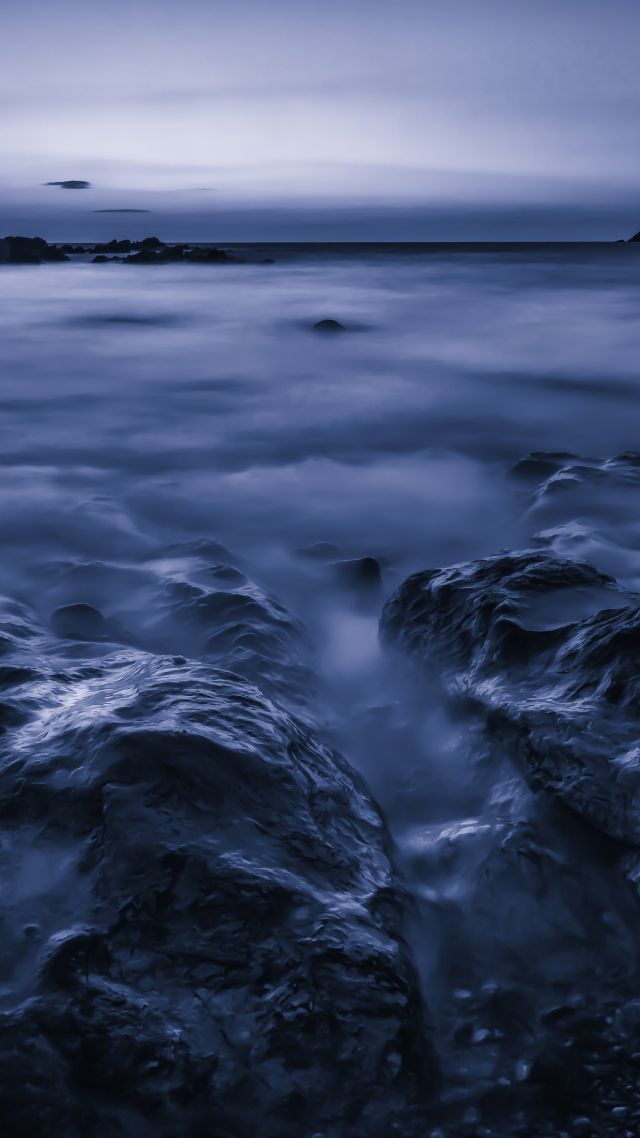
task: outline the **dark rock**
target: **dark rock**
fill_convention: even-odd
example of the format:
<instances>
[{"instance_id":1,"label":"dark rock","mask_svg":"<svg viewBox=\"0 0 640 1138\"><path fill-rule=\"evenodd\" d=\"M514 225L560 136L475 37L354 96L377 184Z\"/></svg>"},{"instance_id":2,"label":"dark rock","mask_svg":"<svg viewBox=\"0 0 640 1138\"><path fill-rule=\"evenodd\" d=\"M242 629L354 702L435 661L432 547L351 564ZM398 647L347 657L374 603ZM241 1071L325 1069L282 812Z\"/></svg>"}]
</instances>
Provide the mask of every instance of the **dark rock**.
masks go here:
<instances>
[{"instance_id":1,"label":"dark rock","mask_svg":"<svg viewBox=\"0 0 640 1138\"><path fill-rule=\"evenodd\" d=\"M97 264L102 263L106 263L110 261L110 258L102 254L99 254L92 258L92 263Z\"/></svg>"},{"instance_id":2,"label":"dark rock","mask_svg":"<svg viewBox=\"0 0 640 1138\"><path fill-rule=\"evenodd\" d=\"M382 587L383 581L379 562L376 558L369 556L359 558L336 561L333 566L337 579L345 586L353 588L379 591Z\"/></svg>"},{"instance_id":3,"label":"dark rock","mask_svg":"<svg viewBox=\"0 0 640 1138\"><path fill-rule=\"evenodd\" d=\"M205 659L242 676L257 684L270 697L282 700L302 713L313 697L316 685L311 670L311 654L305 629L278 600L267 595L233 566L221 564L214 565L205 556L184 561L181 576L165 577L160 583L150 605L152 614L139 630L145 643L155 643L159 651L168 651L169 643L187 656Z\"/></svg>"},{"instance_id":4,"label":"dark rock","mask_svg":"<svg viewBox=\"0 0 640 1138\"><path fill-rule=\"evenodd\" d=\"M31 238L19 236L8 236L0 240L0 263L25 264L38 264L44 262L63 262L69 259L57 246L50 246L42 237Z\"/></svg>"},{"instance_id":5,"label":"dark rock","mask_svg":"<svg viewBox=\"0 0 640 1138\"><path fill-rule=\"evenodd\" d=\"M640 845L640 761L637 748L640 713L640 599L630 602L612 578L581 562L556 559L545 553L529 552L500 556L447 569L429 571L411 576L385 606L381 622L382 639L400 646L416 658L437 668L451 696L470 698L484 713L490 733L518 759L532 788L552 792L585 819L614 838Z\"/></svg>"},{"instance_id":6,"label":"dark rock","mask_svg":"<svg viewBox=\"0 0 640 1138\"><path fill-rule=\"evenodd\" d=\"M77 603L57 608L51 616L51 624L56 635L65 638L90 641L103 639L107 634L108 626L102 614L92 606L84 603Z\"/></svg>"},{"instance_id":7,"label":"dark rock","mask_svg":"<svg viewBox=\"0 0 640 1138\"><path fill-rule=\"evenodd\" d=\"M313 560L329 560L340 556L341 550L336 544L326 541L319 541L307 546L302 547L297 550L298 555L305 558Z\"/></svg>"},{"instance_id":8,"label":"dark rock","mask_svg":"<svg viewBox=\"0 0 640 1138\"><path fill-rule=\"evenodd\" d=\"M345 326L335 319L322 319L313 325L312 330L318 332L331 334L346 331Z\"/></svg>"},{"instance_id":9,"label":"dark rock","mask_svg":"<svg viewBox=\"0 0 640 1138\"><path fill-rule=\"evenodd\" d=\"M130 264L133 263L148 264L161 263L161 257L159 253L153 250L145 250L136 252L124 258L124 263Z\"/></svg>"},{"instance_id":10,"label":"dark rock","mask_svg":"<svg viewBox=\"0 0 640 1138\"><path fill-rule=\"evenodd\" d=\"M296 1138L314 1133L385 1138L397 1127L406 1138L424 1135L435 1084L435 1063L425 1036L419 987L401 937L401 907L387 853L384 825L362 783L339 756L320 745L306 729L239 676L202 663L127 650L66 663L23 608L13 607L0 625L11 664L37 666L39 674L8 694L20 711L21 723L4 731L0 802L1 833L19 862L23 847L31 865L47 863L46 889L24 889L17 900L2 892L4 1002L0 1015L0 1113L16 1138L114 1138L237 1137ZM40 935L25 939L23 927L38 924Z\"/></svg>"},{"instance_id":11,"label":"dark rock","mask_svg":"<svg viewBox=\"0 0 640 1138\"><path fill-rule=\"evenodd\" d=\"M633 243L640 242L640 231L636 233L630 238L628 240L629 243Z\"/></svg>"},{"instance_id":12,"label":"dark rock","mask_svg":"<svg viewBox=\"0 0 640 1138\"><path fill-rule=\"evenodd\" d=\"M568 452L533 452L522 459L511 469L511 476L526 483L537 483L554 475L560 470L577 459L577 456Z\"/></svg>"},{"instance_id":13,"label":"dark rock","mask_svg":"<svg viewBox=\"0 0 640 1138\"><path fill-rule=\"evenodd\" d=\"M131 252L137 244L127 239L118 240L114 239L107 243L100 243L86 250L88 253L105 254L126 253Z\"/></svg>"}]
</instances>

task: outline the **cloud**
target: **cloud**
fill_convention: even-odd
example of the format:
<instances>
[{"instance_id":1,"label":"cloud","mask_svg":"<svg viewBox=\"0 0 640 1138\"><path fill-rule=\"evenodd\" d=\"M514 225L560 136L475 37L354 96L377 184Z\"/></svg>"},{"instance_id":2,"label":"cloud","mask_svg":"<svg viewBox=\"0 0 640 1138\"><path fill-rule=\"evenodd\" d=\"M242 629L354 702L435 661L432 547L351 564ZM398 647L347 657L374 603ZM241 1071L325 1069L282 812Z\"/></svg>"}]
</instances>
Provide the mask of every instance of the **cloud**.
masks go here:
<instances>
[{"instance_id":1,"label":"cloud","mask_svg":"<svg viewBox=\"0 0 640 1138\"><path fill-rule=\"evenodd\" d=\"M104 208L102 209L92 210L91 213L108 214L135 214L150 213L151 211L147 209L135 208Z\"/></svg>"},{"instance_id":2,"label":"cloud","mask_svg":"<svg viewBox=\"0 0 640 1138\"><path fill-rule=\"evenodd\" d=\"M91 188L91 182L84 180L65 180L61 181L51 181L44 184L48 186L57 186L69 190L82 190Z\"/></svg>"}]
</instances>

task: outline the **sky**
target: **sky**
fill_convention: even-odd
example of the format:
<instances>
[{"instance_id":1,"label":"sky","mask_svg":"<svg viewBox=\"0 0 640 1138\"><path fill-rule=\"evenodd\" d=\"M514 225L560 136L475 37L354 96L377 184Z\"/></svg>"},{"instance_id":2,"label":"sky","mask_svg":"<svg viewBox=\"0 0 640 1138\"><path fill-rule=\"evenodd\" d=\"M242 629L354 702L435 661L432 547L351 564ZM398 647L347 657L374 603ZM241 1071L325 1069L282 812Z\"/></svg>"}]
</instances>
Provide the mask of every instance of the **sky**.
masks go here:
<instances>
[{"instance_id":1,"label":"sky","mask_svg":"<svg viewBox=\"0 0 640 1138\"><path fill-rule=\"evenodd\" d=\"M0 5L0 232L39 233L52 240L153 233L178 240L377 240L616 239L640 228L640 83L637 76L640 0L294 0L23 0ZM44 182L89 180L90 189L67 189ZM145 210L149 213L106 213L111 210Z\"/></svg>"}]
</instances>

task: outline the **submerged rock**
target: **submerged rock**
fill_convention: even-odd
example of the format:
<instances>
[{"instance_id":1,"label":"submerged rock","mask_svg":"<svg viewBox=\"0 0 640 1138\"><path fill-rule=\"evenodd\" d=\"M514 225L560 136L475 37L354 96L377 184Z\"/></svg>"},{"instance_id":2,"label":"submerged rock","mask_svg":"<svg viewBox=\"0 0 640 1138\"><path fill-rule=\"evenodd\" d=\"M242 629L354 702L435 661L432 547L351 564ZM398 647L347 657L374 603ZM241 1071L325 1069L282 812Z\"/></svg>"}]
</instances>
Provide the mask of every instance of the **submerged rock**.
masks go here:
<instances>
[{"instance_id":1,"label":"submerged rock","mask_svg":"<svg viewBox=\"0 0 640 1138\"><path fill-rule=\"evenodd\" d=\"M340 560L333 563L333 569L339 582L345 586L351 588L379 592L383 583L379 560L371 556L365 556L360 558Z\"/></svg>"},{"instance_id":2,"label":"submerged rock","mask_svg":"<svg viewBox=\"0 0 640 1138\"><path fill-rule=\"evenodd\" d=\"M490 733L518 759L532 788L550 791L584 818L614 838L640 844L640 754L637 743L640 721L640 602L621 592L613 579L585 563L556 559L545 553L525 551L411 576L385 606L381 622L382 637L438 671L450 695L470 699L484 713Z\"/></svg>"},{"instance_id":3,"label":"submerged rock","mask_svg":"<svg viewBox=\"0 0 640 1138\"><path fill-rule=\"evenodd\" d=\"M346 331L345 326L335 319L322 319L313 325L312 330L316 332L331 334Z\"/></svg>"},{"instance_id":4,"label":"submerged rock","mask_svg":"<svg viewBox=\"0 0 640 1138\"><path fill-rule=\"evenodd\" d=\"M108 632L108 625L103 615L92 606L84 603L77 603L63 606L55 610L51 618L52 627L57 636L67 638L90 641L104 639Z\"/></svg>"},{"instance_id":5,"label":"submerged rock","mask_svg":"<svg viewBox=\"0 0 640 1138\"><path fill-rule=\"evenodd\" d=\"M316 560L321 561L326 560L330 560L339 556L341 552L340 548L335 543L328 541L318 541L299 548L296 551L299 556L309 560Z\"/></svg>"},{"instance_id":6,"label":"submerged rock","mask_svg":"<svg viewBox=\"0 0 640 1138\"><path fill-rule=\"evenodd\" d=\"M261 1138L301 1138L316 1133L386 1138L396 1125L404 1135L421 1135L436 1076L433 1055L426 1041L419 990L401 935L401 913L381 818L360 780L339 756L319 744L299 722L270 703L252 683L213 666L131 650L64 661L24 609L9 606L4 613L5 663L26 669L4 697L17 714L5 729L0 782L4 1007L0 1011L0 1111L16 1136L196 1138L260 1133ZM11 876L29 865L30 886L11 891Z\"/></svg>"}]
</instances>

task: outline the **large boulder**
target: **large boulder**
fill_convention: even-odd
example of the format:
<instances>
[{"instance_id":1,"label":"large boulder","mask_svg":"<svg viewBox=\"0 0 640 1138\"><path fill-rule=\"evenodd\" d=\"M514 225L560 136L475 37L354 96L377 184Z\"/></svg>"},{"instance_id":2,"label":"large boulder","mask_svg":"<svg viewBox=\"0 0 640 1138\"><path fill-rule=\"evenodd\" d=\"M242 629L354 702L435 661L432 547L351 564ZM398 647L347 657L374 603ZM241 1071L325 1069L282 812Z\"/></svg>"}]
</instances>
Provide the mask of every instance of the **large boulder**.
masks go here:
<instances>
[{"instance_id":1,"label":"large boulder","mask_svg":"<svg viewBox=\"0 0 640 1138\"><path fill-rule=\"evenodd\" d=\"M3 879L0 913L3 941L3 1005L0 1011L0 1116L10 1120L13 1136L84 1138L205 1138L233 1138L258 1133L264 1138L413 1135L424 1134L425 1112L435 1081L433 1055L426 1041L419 988L402 938L402 909L391 869L383 821L361 782L339 756L318 743L302 723L274 705L248 680L209 664L103 644L53 640L21 606L6 605L0 623L4 687L0 808Z\"/></svg>"},{"instance_id":2,"label":"large boulder","mask_svg":"<svg viewBox=\"0 0 640 1138\"><path fill-rule=\"evenodd\" d=\"M613 837L640 845L640 753L636 744L640 725L640 600L621 592L613 578L582 562L557 559L544 552L523 552L416 574L408 579L386 605L380 626L384 641L398 645L437 672L451 696L468 700L484 715L489 730L520 761L530 785L550 791L589 822Z\"/></svg>"}]
</instances>

